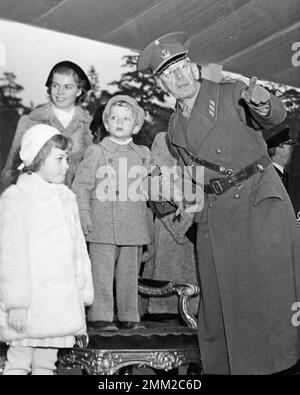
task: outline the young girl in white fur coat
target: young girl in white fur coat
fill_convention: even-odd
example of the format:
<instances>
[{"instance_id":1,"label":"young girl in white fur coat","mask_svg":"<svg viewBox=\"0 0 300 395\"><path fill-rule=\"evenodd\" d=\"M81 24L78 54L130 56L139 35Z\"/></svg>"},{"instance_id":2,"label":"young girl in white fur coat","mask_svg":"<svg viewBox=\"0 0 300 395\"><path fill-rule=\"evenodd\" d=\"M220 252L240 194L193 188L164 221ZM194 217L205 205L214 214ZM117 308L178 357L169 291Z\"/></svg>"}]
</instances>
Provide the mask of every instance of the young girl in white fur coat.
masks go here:
<instances>
[{"instance_id":1,"label":"young girl in white fur coat","mask_svg":"<svg viewBox=\"0 0 300 395\"><path fill-rule=\"evenodd\" d=\"M84 334L86 330L84 306L92 304L93 296L90 262L80 224L76 196L63 184L68 166L67 159L71 141L60 134L58 130L48 125L39 124L30 128L23 136L20 154L23 170L16 184L9 187L0 197L0 340L8 342L9 346L4 374L27 374L31 371L33 375L55 373L58 347L72 347L74 343L74 335Z\"/></svg>"}]
</instances>

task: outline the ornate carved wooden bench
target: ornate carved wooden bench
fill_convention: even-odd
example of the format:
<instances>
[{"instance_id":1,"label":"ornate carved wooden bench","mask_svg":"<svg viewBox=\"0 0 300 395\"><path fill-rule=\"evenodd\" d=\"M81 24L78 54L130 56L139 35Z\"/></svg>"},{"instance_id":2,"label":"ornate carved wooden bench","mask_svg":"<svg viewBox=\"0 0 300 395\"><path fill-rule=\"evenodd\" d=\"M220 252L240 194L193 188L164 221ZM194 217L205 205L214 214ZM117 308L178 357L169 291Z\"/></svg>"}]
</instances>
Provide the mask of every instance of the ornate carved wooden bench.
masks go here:
<instances>
[{"instance_id":1,"label":"ornate carved wooden bench","mask_svg":"<svg viewBox=\"0 0 300 395\"><path fill-rule=\"evenodd\" d=\"M152 368L156 372L165 372L182 367L186 368L187 374L201 374L201 364L197 336L197 321L190 309L189 304L190 298L199 294L199 287L193 284L143 279L139 279L139 293L144 296L165 297L176 294L178 298L180 316L179 320L142 320L145 329L131 330L120 330L115 332L103 331L88 328L88 336L79 338L75 347L70 349L61 349L59 353L59 365L65 368L79 367L84 373L94 375L130 374L133 366L143 366ZM3 370L7 346L0 342L0 375Z\"/></svg>"},{"instance_id":2,"label":"ornate carved wooden bench","mask_svg":"<svg viewBox=\"0 0 300 395\"><path fill-rule=\"evenodd\" d=\"M143 279L139 279L139 294L148 296L165 297L176 294L179 299L180 320L175 322L168 320L161 321L141 320L146 329L110 331L98 331L92 328L88 328L88 341L79 338L78 347L60 350L59 360L63 367L80 367L86 374L97 375L129 374L133 371L129 367L138 366L150 367L155 371L168 371L182 367L186 367L187 374L201 374L201 364L197 336L197 322L189 307L189 299L200 292L197 285L187 283L181 284L173 282Z\"/></svg>"}]
</instances>

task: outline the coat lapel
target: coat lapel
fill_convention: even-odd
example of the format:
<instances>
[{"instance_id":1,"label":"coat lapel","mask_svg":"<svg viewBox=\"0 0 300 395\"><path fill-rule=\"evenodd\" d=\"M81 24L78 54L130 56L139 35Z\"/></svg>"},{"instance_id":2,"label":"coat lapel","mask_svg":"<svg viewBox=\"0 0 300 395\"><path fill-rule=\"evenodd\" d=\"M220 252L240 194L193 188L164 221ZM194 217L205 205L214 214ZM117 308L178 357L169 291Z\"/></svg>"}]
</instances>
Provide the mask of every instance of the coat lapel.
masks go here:
<instances>
[{"instance_id":1,"label":"coat lapel","mask_svg":"<svg viewBox=\"0 0 300 395\"><path fill-rule=\"evenodd\" d=\"M171 128L169 136L172 144L187 149L195 155L197 155L201 145L206 137L210 132L212 130L217 118L219 85L213 82L203 79L201 85L197 98L195 102L189 119L184 118L181 109L177 103L175 113L171 124L170 122Z\"/></svg>"},{"instance_id":2,"label":"coat lapel","mask_svg":"<svg viewBox=\"0 0 300 395\"><path fill-rule=\"evenodd\" d=\"M80 128L84 123L88 125L90 121L90 117L84 113L84 111L78 106L76 106L74 116L71 121L69 125L65 129L64 127L56 116L53 110L53 106L51 102L34 110L29 116L32 121L39 122L49 124L54 127L58 129L63 135L67 137L71 137L76 130Z\"/></svg>"},{"instance_id":3,"label":"coat lapel","mask_svg":"<svg viewBox=\"0 0 300 395\"><path fill-rule=\"evenodd\" d=\"M217 118L217 109L218 101L219 85L213 82L203 79L199 93L195 103L194 104L188 123L186 132L187 138L187 147L190 152L197 156L199 152L200 147L207 136L212 130Z\"/></svg>"},{"instance_id":4,"label":"coat lapel","mask_svg":"<svg viewBox=\"0 0 300 395\"><path fill-rule=\"evenodd\" d=\"M64 131L63 134L67 137L71 137L74 133L77 130L81 128L84 123L88 123L88 121L83 111L80 107L76 106L74 115L70 123ZM56 121L60 124L59 120Z\"/></svg>"}]
</instances>

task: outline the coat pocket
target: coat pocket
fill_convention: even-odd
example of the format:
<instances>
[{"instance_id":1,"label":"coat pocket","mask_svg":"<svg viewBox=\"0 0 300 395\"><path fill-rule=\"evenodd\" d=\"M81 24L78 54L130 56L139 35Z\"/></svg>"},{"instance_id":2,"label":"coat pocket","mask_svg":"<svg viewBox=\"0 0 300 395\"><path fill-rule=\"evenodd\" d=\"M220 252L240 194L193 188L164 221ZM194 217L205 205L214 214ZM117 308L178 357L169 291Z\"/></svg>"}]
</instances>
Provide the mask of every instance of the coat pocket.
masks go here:
<instances>
[{"instance_id":1,"label":"coat pocket","mask_svg":"<svg viewBox=\"0 0 300 395\"><path fill-rule=\"evenodd\" d=\"M257 205L262 201L269 198L276 198L282 200L283 200L283 196L281 187L277 183L268 182L266 183L261 184L255 188L255 190L250 193L249 198L253 206Z\"/></svg>"}]
</instances>

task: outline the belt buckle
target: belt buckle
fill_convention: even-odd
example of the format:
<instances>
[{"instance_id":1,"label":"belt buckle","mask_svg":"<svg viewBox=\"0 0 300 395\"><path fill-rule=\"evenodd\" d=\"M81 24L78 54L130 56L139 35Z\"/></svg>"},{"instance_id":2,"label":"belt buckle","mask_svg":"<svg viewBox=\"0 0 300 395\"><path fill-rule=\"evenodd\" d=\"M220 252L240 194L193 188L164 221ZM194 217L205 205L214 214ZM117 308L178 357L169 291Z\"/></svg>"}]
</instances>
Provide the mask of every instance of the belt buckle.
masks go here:
<instances>
[{"instance_id":1,"label":"belt buckle","mask_svg":"<svg viewBox=\"0 0 300 395\"><path fill-rule=\"evenodd\" d=\"M216 179L210 182L210 183L212 187L213 191L214 194L219 195L223 193L224 191L224 190L219 179Z\"/></svg>"}]
</instances>

